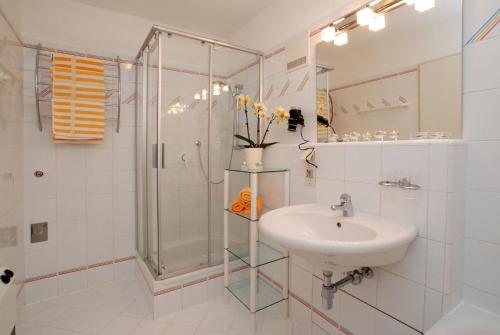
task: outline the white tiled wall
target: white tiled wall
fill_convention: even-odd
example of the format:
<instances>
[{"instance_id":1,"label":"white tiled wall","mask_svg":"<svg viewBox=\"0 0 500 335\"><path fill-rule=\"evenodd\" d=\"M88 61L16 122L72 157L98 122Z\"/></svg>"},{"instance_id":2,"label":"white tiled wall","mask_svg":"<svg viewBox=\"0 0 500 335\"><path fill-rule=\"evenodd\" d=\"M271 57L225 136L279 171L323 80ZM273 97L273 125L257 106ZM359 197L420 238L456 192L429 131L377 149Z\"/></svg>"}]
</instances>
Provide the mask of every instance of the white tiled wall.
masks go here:
<instances>
[{"instance_id":1,"label":"white tiled wall","mask_svg":"<svg viewBox=\"0 0 500 335\"><path fill-rule=\"evenodd\" d=\"M23 89L24 103L24 204L25 208L24 231L24 241L26 264L26 275L28 279L47 275L60 274L55 277L26 283L26 302L31 302L54 295L81 289L101 281L109 281L119 277L122 263L113 264L114 260L135 256L135 131L134 104L122 104L120 133L115 132L115 122L107 122L105 142L93 144L55 144L51 139L51 119L43 118L43 132L38 131L35 112L34 79L35 51L24 48L24 85ZM48 241L32 244L29 236L31 223L48 221L49 231ZM122 99L129 97L134 87L134 70L122 66ZM41 103L41 112L44 116L50 114L49 104ZM36 170L44 171L44 176L40 178L33 176ZM85 267L104 263L109 265L93 267L87 271ZM60 273L75 269L81 270L65 274Z\"/></svg>"},{"instance_id":2,"label":"white tiled wall","mask_svg":"<svg viewBox=\"0 0 500 335\"><path fill-rule=\"evenodd\" d=\"M23 56L21 51L12 45L18 42L12 27L20 24L15 4L9 8L9 4L2 2L0 6L0 38L2 46L0 57L3 64L8 64L20 77L19 81L4 82L0 83L0 265L14 270L17 282L22 283L24 276L23 237L23 135L22 112L22 79L21 75ZM22 286L18 284L18 293L21 293Z\"/></svg>"},{"instance_id":3,"label":"white tiled wall","mask_svg":"<svg viewBox=\"0 0 500 335\"><path fill-rule=\"evenodd\" d=\"M500 30L498 26L489 33L484 40L467 42L478 31L489 18L496 14L498 19L499 2L494 0L479 1L465 0L464 5L464 83L463 92L464 138L469 144L467 195L467 208L466 223L464 293L465 299L500 314L500 292L496 280L500 275L500 264L492 260L500 258L500 224L498 212L498 205L500 198L500 115L499 110L500 100L500 68L497 63L500 58Z\"/></svg>"},{"instance_id":4,"label":"white tiled wall","mask_svg":"<svg viewBox=\"0 0 500 335\"><path fill-rule=\"evenodd\" d=\"M419 228L418 237L410 246L406 258L400 263L375 269L375 278L364 281L360 286L347 286L344 293L337 295L334 309L330 311L322 309L320 296L322 269L314 269L305 261L294 254L291 259L290 286L294 294L354 334L383 334L390 333L387 327L403 328L399 334L414 334L416 330L422 332L427 329L460 300L461 295L464 212L464 205L466 144L461 141L403 141L405 142L319 144L316 149L317 177L315 187L306 186L304 176L304 161L299 160L300 152L295 145L280 145L266 150L266 164L291 167L291 200L293 204L312 202L329 204L338 203L340 193L347 192L352 196L355 211L362 211L415 224ZM380 180L393 180L397 178L408 178L423 188L417 191L407 191L378 186ZM340 279L341 273L335 273L336 278Z\"/></svg>"}]
</instances>

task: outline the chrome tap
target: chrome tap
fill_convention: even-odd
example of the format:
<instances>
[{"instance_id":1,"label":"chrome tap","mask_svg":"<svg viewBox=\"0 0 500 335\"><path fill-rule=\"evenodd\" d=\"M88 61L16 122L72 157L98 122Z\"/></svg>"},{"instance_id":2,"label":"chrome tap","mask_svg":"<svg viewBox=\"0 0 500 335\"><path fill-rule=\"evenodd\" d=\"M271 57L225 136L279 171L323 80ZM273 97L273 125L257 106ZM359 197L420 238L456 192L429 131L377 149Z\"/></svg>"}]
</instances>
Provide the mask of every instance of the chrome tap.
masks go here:
<instances>
[{"instance_id":1,"label":"chrome tap","mask_svg":"<svg viewBox=\"0 0 500 335\"><path fill-rule=\"evenodd\" d=\"M333 210L342 210L344 218L345 217L352 217L354 214L351 198L349 194L343 193L340 197L341 203L338 205L332 205L331 208Z\"/></svg>"}]
</instances>

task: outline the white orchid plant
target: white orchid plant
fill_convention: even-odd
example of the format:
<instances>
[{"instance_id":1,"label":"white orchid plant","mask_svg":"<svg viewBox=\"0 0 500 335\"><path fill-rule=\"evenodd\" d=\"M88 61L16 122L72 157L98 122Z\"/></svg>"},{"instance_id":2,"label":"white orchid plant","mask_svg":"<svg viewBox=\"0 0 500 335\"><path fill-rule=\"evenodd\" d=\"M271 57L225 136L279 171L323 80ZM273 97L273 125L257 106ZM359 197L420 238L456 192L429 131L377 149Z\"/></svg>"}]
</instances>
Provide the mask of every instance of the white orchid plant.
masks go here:
<instances>
[{"instance_id":1,"label":"white orchid plant","mask_svg":"<svg viewBox=\"0 0 500 335\"><path fill-rule=\"evenodd\" d=\"M279 142L273 142L265 143L265 139L270 129L271 124L275 122L278 123L282 121L287 121L289 118L289 113L282 107L276 107L270 115L267 108L264 103L253 102L248 95L238 95L238 102L244 111L245 115L246 127L247 136L236 134L235 137L247 143L246 145L242 145L241 147L248 148L265 148L278 143ZM257 118L258 123L259 125L261 120L265 120L267 123L262 139L260 135L261 131L259 126L257 126L256 135L256 141L252 140L249 124L248 111L248 106L252 105L252 112Z\"/></svg>"}]
</instances>

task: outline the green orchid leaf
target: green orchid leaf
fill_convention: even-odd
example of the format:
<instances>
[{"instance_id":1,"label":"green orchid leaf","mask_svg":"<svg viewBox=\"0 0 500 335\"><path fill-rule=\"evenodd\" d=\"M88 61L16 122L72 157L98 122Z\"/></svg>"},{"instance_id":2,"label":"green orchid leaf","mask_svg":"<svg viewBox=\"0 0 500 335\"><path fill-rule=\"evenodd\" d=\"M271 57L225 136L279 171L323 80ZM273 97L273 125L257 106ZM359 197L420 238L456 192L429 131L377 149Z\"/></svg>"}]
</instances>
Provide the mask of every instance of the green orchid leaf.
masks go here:
<instances>
[{"instance_id":1,"label":"green orchid leaf","mask_svg":"<svg viewBox=\"0 0 500 335\"><path fill-rule=\"evenodd\" d=\"M271 142L269 143L262 143L258 146L262 148L267 148L267 147L280 143L278 142Z\"/></svg>"},{"instance_id":2,"label":"green orchid leaf","mask_svg":"<svg viewBox=\"0 0 500 335\"><path fill-rule=\"evenodd\" d=\"M250 139L238 134L235 134L234 137L235 137L246 142L250 144L251 147L255 146L255 143Z\"/></svg>"}]
</instances>

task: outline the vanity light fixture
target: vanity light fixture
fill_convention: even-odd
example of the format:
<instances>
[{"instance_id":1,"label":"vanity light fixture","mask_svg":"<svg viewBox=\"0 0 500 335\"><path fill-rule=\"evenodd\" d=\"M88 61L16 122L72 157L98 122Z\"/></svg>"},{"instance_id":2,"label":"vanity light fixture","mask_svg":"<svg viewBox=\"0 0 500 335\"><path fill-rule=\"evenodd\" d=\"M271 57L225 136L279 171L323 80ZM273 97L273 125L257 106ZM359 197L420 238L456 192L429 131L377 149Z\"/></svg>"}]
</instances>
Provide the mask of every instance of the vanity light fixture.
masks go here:
<instances>
[{"instance_id":1,"label":"vanity light fixture","mask_svg":"<svg viewBox=\"0 0 500 335\"><path fill-rule=\"evenodd\" d=\"M357 23L361 26L365 26L369 24L373 19L375 14L373 10L371 8L367 7L365 7L357 12L356 15L357 19Z\"/></svg>"},{"instance_id":2,"label":"vanity light fixture","mask_svg":"<svg viewBox=\"0 0 500 335\"><path fill-rule=\"evenodd\" d=\"M343 32L336 34L336 35L334 39L334 44L338 46L340 46L344 45L348 43L348 36L347 32Z\"/></svg>"},{"instance_id":3,"label":"vanity light fixture","mask_svg":"<svg viewBox=\"0 0 500 335\"><path fill-rule=\"evenodd\" d=\"M332 24L322 29L321 34L321 39L326 42L330 42L334 40L335 39L336 31Z\"/></svg>"},{"instance_id":4,"label":"vanity light fixture","mask_svg":"<svg viewBox=\"0 0 500 335\"><path fill-rule=\"evenodd\" d=\"M415 3L415 9L420 12L423 12L435 7L435 0L416 0Z\"/></svg>"},{"instance_id":5,"label":"vanity light fixture","mask_svg":"<svg viewBox=\"0 0 500 335\"><path fill-rule=\"evenodd\" d=\"M345 19L345 17L343 17L333 22L333 25L336 25L344 21Z\"/></svg>"},{"instance_id":6,"label":"vanity light fixture","mask_svg":"<svg viewBox=\"0 0 500 335\"><path fill-rule=\"evenodd\" d=\"M369 30L374 31L378 31L384 28L385 28L385 16L383 15L377 15L369 24Z\"/></svg>"}]
</instances>

